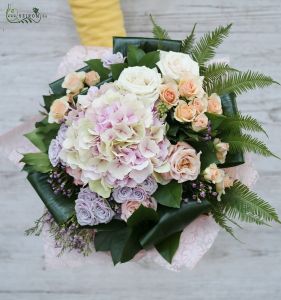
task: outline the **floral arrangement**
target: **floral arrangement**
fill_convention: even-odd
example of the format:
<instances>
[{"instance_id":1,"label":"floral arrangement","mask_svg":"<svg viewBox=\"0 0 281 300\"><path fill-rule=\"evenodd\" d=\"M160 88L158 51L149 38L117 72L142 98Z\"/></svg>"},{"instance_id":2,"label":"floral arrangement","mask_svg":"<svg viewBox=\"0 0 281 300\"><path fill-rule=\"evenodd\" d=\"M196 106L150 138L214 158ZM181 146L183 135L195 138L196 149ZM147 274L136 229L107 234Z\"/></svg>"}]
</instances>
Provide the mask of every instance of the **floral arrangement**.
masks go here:
<instances>
[{"instance_id":1,"label":"floral arrangement","mask_svg":"<svg viewBox=\"0 0 281 300\"><path fill-rule=\"evenodd\" d=\"M171 40L167 32L155 23L152 18L154 38L114 38L113 54L103 58L86 61L87 66L50 84L53 94L44 97L44 119L35 125L35 130L25 136L41 151L23 154L24 170L28 172L28 179L43 201L47 209L45 213L27 233L40 234L43 225L47 222L60 250L75 250L87 256L94 251L110 252L114 264L128 262L140 251L154 247L170 264L179 246L181 233L189 224L202 214L211 215L220 226L233 235L231 224L236 224L237 220L263 225L273 221L280 222L275 210L245 185L231 177L228 168L244 164L244 152L252 152L265 156L275 156L263 142L245 132L265 132L257 120L250 116L240 114L237 109L236 95L258 87L264 87L277 83L269 77L252 71L240 72L224 62L212 62L216 49L230 32L231 24L204 35L196 44L195 39L195 26L184 41Z\"/></svg>"}]
</instances>

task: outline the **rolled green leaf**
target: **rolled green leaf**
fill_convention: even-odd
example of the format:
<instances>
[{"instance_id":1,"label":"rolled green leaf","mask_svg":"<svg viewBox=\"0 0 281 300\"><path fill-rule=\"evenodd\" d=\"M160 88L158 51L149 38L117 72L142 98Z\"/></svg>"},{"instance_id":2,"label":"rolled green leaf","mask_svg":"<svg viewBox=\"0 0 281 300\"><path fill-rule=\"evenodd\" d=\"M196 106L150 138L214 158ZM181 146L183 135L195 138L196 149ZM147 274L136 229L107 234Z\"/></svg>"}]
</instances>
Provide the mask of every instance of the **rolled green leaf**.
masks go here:
<instances>
[{"instance_id":1,"label":"rolled green leaf","mask_svg":"<svg viewBox=\"0 0 281 300\"><path fill-rule=\"evenodd\" d=\"M48 178L48 174L44 174L35 172L28 175L27 178L43 202L58 224L61 225L68 221L74 214L75 212L74 208L75 204L75 196L71 198L68 198L61 195L55 195L49 183L47 182Z\"/></svg>"},{"instance_id":2,"label":"rolled green leaf","mask_svg":"<svg viewBox=\"0 0 281 300\"><path fill-rule=\"evenodd\" d=\"M238 113L238 111L235 94L231 93L232 94L226 94L222 96L221 97L223 112L226 115L230 115L230 116L234 115ZM238 151L238 152L231 154L233 153L228 153L226 157L226 162L221 166L225 168L232 167L243 164L245 162L244 157L244 155L242 151ZM231 129L229 133L230 135L231 131Z\"/></svg>"},{"instance_id":3,"label":"rolled green leaf","mask_svg":"<svg viewBox=\"0 0 281 300\"><path fill-rule=\"evenodd\" d=\"M168 237L173 234L182 230L200 215L209 211L210 211L211 205L208 201L205 200L200 203L194 201L182 204L181 208L177 209L171 209L173 208L166 209L160 218L159 222L140 239L141 245L145 248L158 244L163 241Z\"/></svg>"},{"instance_id":4,"label":"rolled green leaf","mask_svg":"<svg viewBox=\"0 0 281 300\"><path fill-rule=\"evenodd\" d=\"M181 48L181 41L177 40L161 40L153 38L149 38L127 37L113 37L113 52L115 53L120 52L124 55L122 56L127 56L128 46L131 45L138 47L147 53L148 52L155 51L160 49L165 51L169 51L180 52Z\"/></svg>"}]
</instances>

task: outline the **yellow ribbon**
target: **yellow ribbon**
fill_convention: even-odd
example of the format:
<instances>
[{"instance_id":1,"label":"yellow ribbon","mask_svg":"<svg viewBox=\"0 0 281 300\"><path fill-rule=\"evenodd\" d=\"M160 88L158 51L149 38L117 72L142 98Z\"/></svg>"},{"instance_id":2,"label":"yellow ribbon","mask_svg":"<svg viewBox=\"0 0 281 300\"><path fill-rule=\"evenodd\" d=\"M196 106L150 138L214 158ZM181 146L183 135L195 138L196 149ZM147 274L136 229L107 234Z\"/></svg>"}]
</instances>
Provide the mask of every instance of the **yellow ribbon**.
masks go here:
<instances>
[{"instance_id":1,"label":"yellow ribbon","mask_svg":"<svg viewBox=\"0 0 281 300\"><path fill-rule=\"evenodd\" d=\"M120 8L120 4L118 0L69 0L73 15L82 44L86 46L97 46L112 47L112 36L125 36L126 34L124 26L123 16L122 12Z\"/></svg>"}]
</instances>

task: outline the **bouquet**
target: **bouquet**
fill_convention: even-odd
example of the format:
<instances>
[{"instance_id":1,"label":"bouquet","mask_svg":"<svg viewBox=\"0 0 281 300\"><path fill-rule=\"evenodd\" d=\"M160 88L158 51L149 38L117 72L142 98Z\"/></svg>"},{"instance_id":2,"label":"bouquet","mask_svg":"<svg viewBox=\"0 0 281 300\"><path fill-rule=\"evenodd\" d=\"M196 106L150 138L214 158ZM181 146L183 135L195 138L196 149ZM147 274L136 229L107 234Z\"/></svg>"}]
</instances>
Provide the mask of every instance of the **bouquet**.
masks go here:
<instances>
[{"instance_id":1,"label":"bouquet","mask_svg":"<svg viewBox=\"0 0 281 300\"><path fill-rule=\"evenodd\" d=\"M229 233L234 236L232 225L238 225L237 220L263 225L273 222L280 222L275 209L233 176L233 170L245 162L244 154L250 152L266 156L275 156L263 142L252 136L251 132L266 133L260 123L250 115L243 115L237 110L236 96L251 89L265 87L277 82L267 76L253 71L242 72L232 67L227 62L214 62L215 50L229 33L231 26L219 27L195 42L195 26L190 34L183 41L171 40L167 32L155 23L152 17L154 38L114 37L113 53L101 59L92 59L85 62L86 66L50 84L52 94L44 96L43 119L36 123L33 131L25 135L39 150L35 153L24 153L22 160L28 179L46 206L46 212L26 234L40 234L45 223L49 223L49 233L55 240L61 252L74 250L84 256L96 251L109 252L114 264L130 261L138 254L154 249L169 263L173 263L173 258L182 242L180 234L201 216L210 216Z\"/></svg>"}]
</instances>

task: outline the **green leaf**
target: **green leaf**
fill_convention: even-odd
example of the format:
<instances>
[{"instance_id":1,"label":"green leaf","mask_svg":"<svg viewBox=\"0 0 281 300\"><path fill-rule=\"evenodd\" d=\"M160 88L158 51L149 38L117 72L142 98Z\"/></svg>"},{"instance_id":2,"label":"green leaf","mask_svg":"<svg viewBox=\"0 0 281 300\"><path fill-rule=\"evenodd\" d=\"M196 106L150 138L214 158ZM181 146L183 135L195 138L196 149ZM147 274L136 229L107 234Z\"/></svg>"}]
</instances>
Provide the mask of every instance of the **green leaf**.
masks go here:
<instances>
[{"instance_id":1,"label":"green leaf","mask_svg":"<svg viewBox=\"0 0 281 300\"><path fill-rule=\"evenodd\" d=\"M191 32L190 35L187 36L185 40L182 41L181 53L182 52L187 54L191 54L191 53L195 40L195 29L197 24L195 23Z\"/></svg>"},{"instance_id":2,"label":"green leaf","mask_svg":"<svg viewBox=\"0 0 281 300\"><path fill-rule=\"evenodd\" d=\"M176 209L174 208L166 208L162 214L158 223L153 227L142 237L140 241L142 246L146 248L150 246L158 244L174 233L182 231L184 228L199 216L209 211L212 205L207 201L205 200L200 203L194 201L186 203L182 202L181 208Z\"/></svg>"},{"instance_id":3,"label":"green leaf","mask_svg":"<svg viewBox=\"0 0 281 300\"><path fill-rule=\"evenodd\" d=\"M238 151L248 152L252 152L266 157L273 156L277 158L279 158L279 157L272 153L263 142L254 137L251 136L247 134L232 135L228 135L226 134L223 138L225 142L229 143L230 149L229 148L230 153L234 153Z\"/></svg>"},{"instance_id":4,"label":"green leaf","mask_svg":"<svg viewBox=\"0 0 281 300\"><path fill-rule=\"evenodd\" d=\"M52 167L49 160L48 154L44 153L25 153L27 154L23 154L23 158L19 161L25 163L30 169L28 170L32 170L34 172L48 173L49 172L52 170Z\"/></svg>"},{"instance_id":5,"label":"green leaf","mask_svg":"<svg viewBox=\"0 0 281 300\"><path fill-rule=\"evenodd\" d=\"M119 63L117 64L112 64L111 67L112 77L114 81L118 79L121 73L128 65L125 63Z\"/></svg>"},{"instance_id":6,"label":"green leaf","mask_svg":"<svg viewBox=\"0 0 281 300\"><path fill-rule=\"evenodd\" d=\"M271 222L274 221L280 223L280 221L275 209L271 205L265 201L252 191L246 186L237 180L232 187L227 189L225 194L222 195L222 199L220 203L223 213L227 214L231 218L237 218L241 220L241 221L254 223L259 225L263 225L267 222Z\"/></svg>"},{"instance_id":7,"label":"green leaf","mask_svg":"<svg viewBox=\"0 0 281 300\"><path fill-rule=\"evenodd\" d=\"M210 120L211 124L212 131L218 129L225 120L227 118L223 115L221 115L210 113L205 113L209 120Z\"/></svg>"},{"instance_id":8,"label":"green leaf","mask_svg":"<svg viewBox=\"0 0 281 300\"><path fill-rule=\"evenodd\" d=\"M160 40L163 39L170 39L168 32L164 29L162 28L158 25L157 25L152 16L151 14L150 17L150 18L153 25L153 29L152 32L155 38L160 39Z\"/></svg>"},{"instance_id":9,"label":"green leaf","mask_svg":"<svg viewBox=\"0 0 281 300\"><path fill-rule=\"evenodd\" d=\"M144 55L141 59L138 64L140 66L145 66L149 68L154 68L156 67L156 63L158 62L160 58L160 54L159 51L148 52L145 56Z\"/></svg>"},{"instance_id":10,"label":"green leaf","mask_svg":"<svg viewBox=\"0 0 281 300\"><path fill-rule=\"evenodd\" d=\"M273 84L279 84L270 77L257 72L248 71L246 72L232 73L227 76L223 76L216 79L212 83L208 89L209 94L214 92L220 95L231 93L235 93L236 95L241 94L244 92L258 88L263 88L269 86Z\"/></svg>"},{"instance_id":11,"label":"green leaf","mask_svg":"<svg viewBox=\"0 0 281 300\"><path fill-rule=\"evenodd\" d=\"M128 65L131 66L137 66L139 62L142 58L144 55L145 57L145 52L141 49L133 45L129 45L128 48L128 52L127 57Z\"/></svg>"},{"instance_id":12,"label":"green leaf","mask_svg":"<svg viewBox=\"0 0 281 300\"><path fill-rule=\"evenodd\" d=\"M157 201L159 203L165 206L176 208L179 208L182 200L182 184L174 180L172 181L166 185L158 185L158 189L156 191L153 195L153 196Z\"/></svg>"},{"instance_id":13,"label":"green leaf","mask_svg":"<svg viewBox=\"0 0 281 300\"><path fill-rule=\"evenodd\" d=\"M208 141L204 142L200 141L202 142L196 142L192 143L193 147L195 148L197 152L201 152L200 161L201 159L201 169L202 171L206 169L210 164L215 163L219 163L219 162L216 155L216 150L213 142L212 141Z\"/></svg>"},{"instance_id":14,"label":"green leaf","mask_svg":"<svg viewBox=\"0 0 281 300\"><path fill-rule=\"evenodd\" d=\"M32 173L27 176L27 178L49 211L53 216L56 222L61 225L68 221L75 213L74 207L75 205L75 195L71 198L64 197L61 194L55 195L50 185L47 181L49 176L48 174L44 174L36 172L37 173Z\"/></svg>"},{"instance_id":15,"label":"green leaf","mask_svg":"<svg viewBox=\"0 0 281 300\"><path fill-rule=\"evenodd\" d=\"M35 124L36 128L31 132L23 135L40 150L43 152L47 153L51 140L56 137L57 133L59 129L60 125L55 123L52 124L48 123L47 118L45 118L41 121Z\"/></svg>"},{"instance_id":16,"label":"green leaf","mask_svg":"<svg viewBox=\"0 0 281 300\"><path fill-rule=\"evenodd\" d=\"M85 61L85 62L91 70L95 71L99 74L101 82L102 81L108 79L110 71L110 70L104 67L102 62L101 59L90 59L92 60Z\"/></svg>"},{"instance_id":17,"label":"green leaf","mask_svg":"<svg viewBox=\"0 0 281 300\"><path fill-rule=\"evenodd\" d=\"M232 24L230 24L224 27L221 26L217 28L212 32L210 32L204 35L194 47L192 51L192 55L194 60L201 66L204 66L204 64L215 56L215 49L222 43L224 38L228 36Z\"/></svg>"},{"instance_id":18,"label":"green leaf","mask_svg":"<svg viewBox=\"0 0 281 300\"><path fill-rule=\"evenodd\" d=\"M181 232L176 232L178 233L175 233L170 236L163 241L156 245L155 247L159 253L167 262L172 263L172 260L178 248L180 240Z\"/></svg>"},{"instance_id":19,"label":"green leaf","mask_svg":"<svg viewBox=\"0 0 281 300\"><path fill-rule=\"evenodd\" d=\"M157 213L154 209L145 207L142 204L129 218L127 221L127 225L130 227L133 227L145 222L157 222L159 218Z\"/></svg>"},{"instance_id":20,"label":"green leaf","mask_svg":"<svg viewBox=\"0 0 281 300\"><path fill-rule=\"evenodd\" d=\"M120 52L124 55L122 56L127 56L128 47L129 45L133 45L141 49L146 53L159 50L160 49L165 51L169 51L180 52L181 48L181 41L177 40L161 40L154 38L150 38L128 37L114 37L113 40L113 52L115 53Z\"/></svg>"}]
</instances>

